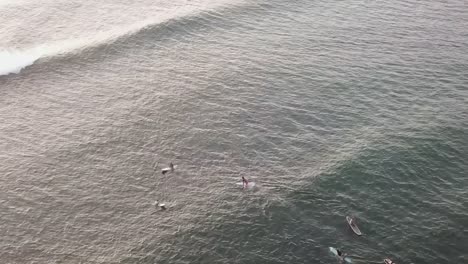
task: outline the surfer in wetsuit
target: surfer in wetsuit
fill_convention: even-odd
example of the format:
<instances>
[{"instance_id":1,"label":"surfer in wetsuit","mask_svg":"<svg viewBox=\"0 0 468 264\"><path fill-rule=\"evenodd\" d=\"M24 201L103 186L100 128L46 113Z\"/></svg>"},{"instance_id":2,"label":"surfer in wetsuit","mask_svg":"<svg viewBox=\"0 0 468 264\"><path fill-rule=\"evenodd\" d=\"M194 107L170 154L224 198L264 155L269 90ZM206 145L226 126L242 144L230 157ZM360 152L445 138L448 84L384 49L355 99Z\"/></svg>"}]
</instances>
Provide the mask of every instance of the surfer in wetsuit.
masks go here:
<instances>
[{"instance_id":1,"label":"surfer in wetsuit","mask_svg":"<svg viewBox=\"0 0 468 264\"><path fill-rule=\"evenodd\" d=\"M344 253L338 249L336 249L338 256L342 262L343 261L344 261L345 256L346 258L346 253Z\"/></svg>"},{"instance_id":2,"label":"surfer in wetsuit","mask_svg":"<svg viewBox=\"0 0 468 264\"><path fill-rule=\"evenodd\" d=\"M171 172L173 172L175 168L174 164L172 162L170 163L168 168L164 168L162 169L162 173L163 175L170 171Z\"/></svg>"},{"instance_id":3,"label":"surfer in wetsuit","mask_svg":"<svg viewBox=\"0 0 468 264\"><path fill-rule=\"evenodd\" d=\"M166 210L165 204L161 204L157 201L155 201L154 205L157 206L158 206L162 209L160 210Z\"/></svg>"},{"instance_id":4,"label":"surfer in wetsuit","mask_svg":"<svg viewBox=\"0 0 468 264\"><path fill-rule=\"evenodd\" d=\"M244 178L246 177L242 176L243 187L246 188L248 185L248 181Z\"/></svg>"}]
</instances>

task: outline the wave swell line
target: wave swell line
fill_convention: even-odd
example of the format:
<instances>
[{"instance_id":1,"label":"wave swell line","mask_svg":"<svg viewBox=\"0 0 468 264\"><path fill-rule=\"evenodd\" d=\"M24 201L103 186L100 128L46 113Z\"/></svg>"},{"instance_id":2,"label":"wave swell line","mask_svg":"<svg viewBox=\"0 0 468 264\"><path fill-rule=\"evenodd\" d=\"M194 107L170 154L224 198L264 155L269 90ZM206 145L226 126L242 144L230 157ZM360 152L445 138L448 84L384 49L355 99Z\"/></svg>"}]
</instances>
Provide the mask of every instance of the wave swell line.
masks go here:
<instances>
[{"instance_id":1,"label":"wave swell line","mask_svg":"<svg viewBox=\"0 0 468 264\"><path fill-rule=\"evenodd\" d=\"M39 59L44 58L77 53L86 49L103 45L108 45L126 36L135 34L150 27L157 26L187 18L191 18L214 9L222 4L218 4L209 8L202 9L192 6L188 6L185 8L179 8L174 12L170 12L156 18L147 19L133 24L126 27L93 34L93 37L84 38L60 41L55 43L44 44L25 50L0 49L0 75L7 75L12 73L17 74L23 69L33 64ZM234 4L228 4L231 6Z\"/></svg>"}]
</instances>

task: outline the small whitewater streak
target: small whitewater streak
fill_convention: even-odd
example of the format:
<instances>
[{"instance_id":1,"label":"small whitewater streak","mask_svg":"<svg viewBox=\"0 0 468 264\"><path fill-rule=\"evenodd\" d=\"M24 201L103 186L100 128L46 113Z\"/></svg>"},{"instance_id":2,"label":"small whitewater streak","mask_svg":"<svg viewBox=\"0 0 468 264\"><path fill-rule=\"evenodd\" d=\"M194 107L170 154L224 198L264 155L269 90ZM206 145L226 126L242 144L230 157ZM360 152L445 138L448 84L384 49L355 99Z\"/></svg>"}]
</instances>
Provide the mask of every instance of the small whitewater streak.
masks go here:
<instances>
[{"instance_id":1,"label":"small whitewater streak","mask_svg":"<svg viewBox=\"0 0 468 264\"><path fill-rule=\"evenodd\" d=\"M107 45L111 44L115 41L126 36L134 34L146 28L157 25L166 23L186 17L199 15L203 12L212 10L223 6L222 2L208 7L201 7L188 5L158 16L157 18L152 18L143 20L123 28L121 27L115 29L102 32L94 33L92 37L66 40L37 46L29 49L21 50L0 49L0 75L17 74L25 68L33 64L42 58L52 57L61 55L77 53L85 49L102 45ZM235 4L230 3L231 6Z\"/></svg>"}]
</instances>

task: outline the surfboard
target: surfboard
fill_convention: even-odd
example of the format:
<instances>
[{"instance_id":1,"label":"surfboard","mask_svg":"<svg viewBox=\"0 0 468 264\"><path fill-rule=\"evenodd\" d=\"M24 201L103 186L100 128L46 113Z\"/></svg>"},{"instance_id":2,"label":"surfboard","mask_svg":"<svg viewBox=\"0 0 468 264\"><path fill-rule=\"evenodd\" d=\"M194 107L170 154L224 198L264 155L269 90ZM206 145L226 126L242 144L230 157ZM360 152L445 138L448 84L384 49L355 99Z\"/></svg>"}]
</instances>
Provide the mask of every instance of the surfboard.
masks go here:
<instances>
[{"instance_id":1,"label":"surfboard","mask_svg":"<svg viewBox=\"0 0 468 264\"><path fill-rule=\"evenodd\" d=\"M363 235L362 234L360 230L355 221L353 222L355 223L351 223L352 218L350 216L346 216L346 220L349 226L350 226L354 233L358 235L359 236Z\"/></svg>"},{"instance_id":2,"label":"surfboard","mask_svg":"<svg viewBox=\"0 0 468 264\"><path fill-rule=\"evenodd\" d=\"M337 258L342 258L339 256L338 255L337 249L333 247L329 247L330 253L331 251L333 255L334 254ZM343 260L348 263L352 263L352 259L349 257L345 257Z\"/></svg>"},{"instance_id":3,"label":"surfboard","mask_svg":"<svg viewBox=\"0 0 468 264\"><path fill-rule=\"evenodd\" d=\"M166 168L161 169L161 172L164 174L171 171L171 168L170 167L166 167ZM174 171L177 167L177 165L174 165Z\"/></svg>"},{"instance_id":4,"label":"surfboard","mask_svg":"<svg viewBox=\"0 0 468 264\"><path fill-rule=\"evenodd\" d=\"M255 182L249 182L247 186L248 189L250 189L254 187L255 187L256 183L255 185ZM243 182L240 182L236 183L236 185L239 185L243 187Z\"/></svg>"},{"instance_id":5,"label":"surfboard","mask_svg":"<svg viewBox=\"0 0 468 264\"><path fill-rule=\"evenodd\" d=\"M387 258L388 259L384 259L384 263L387 264L397 264L391 260Z\"/></svg>"},{"instance_id":6,"label":"surfboard","mask_svg":"<svg viewBox=\"0 0 468 264\"><path fill-rule=\"evenodd\" d=\"M155 201L154 204L154 206L161 207L159 208L164 208L165 206L165 204L164 203L160 203L157 201Z\"/></svg>"}]
</instances>

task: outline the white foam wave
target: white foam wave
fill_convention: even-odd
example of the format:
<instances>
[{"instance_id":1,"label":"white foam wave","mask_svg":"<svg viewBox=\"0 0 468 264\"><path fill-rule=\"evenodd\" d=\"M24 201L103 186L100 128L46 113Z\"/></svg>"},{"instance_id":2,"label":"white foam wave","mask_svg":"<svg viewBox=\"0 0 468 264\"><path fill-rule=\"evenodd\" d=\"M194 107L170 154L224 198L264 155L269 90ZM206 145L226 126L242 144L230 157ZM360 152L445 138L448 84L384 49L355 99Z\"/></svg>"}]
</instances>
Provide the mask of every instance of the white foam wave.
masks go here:
<instances>
[{"instance_id":1,"label":"white foam wave","mask_svg":"<svg viewBox=\"0 0 468 264\"><path fill-rule=\"evenodd\" d=\"M41 57L41 53L39 49L32 49L34 50L22 51L7 51L9 50L0 51L0 75L7 75L11 73L18 73L24 68L32 64Z\"/></svg>"},{"instance_id":2,"label":"white foam wave","mask_svg":"<svg viewBox=\"0 0 468 264\"><path fill-rule=\"evenodd\" d=\"M153 21L144 20L131 25L126 28L110 30L106 32L101 32L95 33L93 37L75 39L71 39L45 44L28 49L22 50L0 49L0 75L7 75L12 73L17 74L26 67L31 65L39 59L42 58L49 57L78 52L88 47L100 45L107 43L108 44L117 39L123 35L133 33L153 23Z\"/></svg>"},{"instance_id":3,"label":"white foam wave","mask_svg":"<svg viewBox=\"0 0 468 264\"><path fill-rule=\"evenodd\" d=\"M75 39L71 39L45 44L24 50L13 50L9 49L5 50L0 50L0 75L7 75L13 73L17 74L26 67L31 65L36 61L42 57L49 57L78 52L89 47L105 44L109 44L122 36L134 33L150 25L157 23L153 20L144 20L130 25L125 28L118 28L104 32L99 32L94 34L93 37L88 37Z\"/></svg>"}]
</instances>

